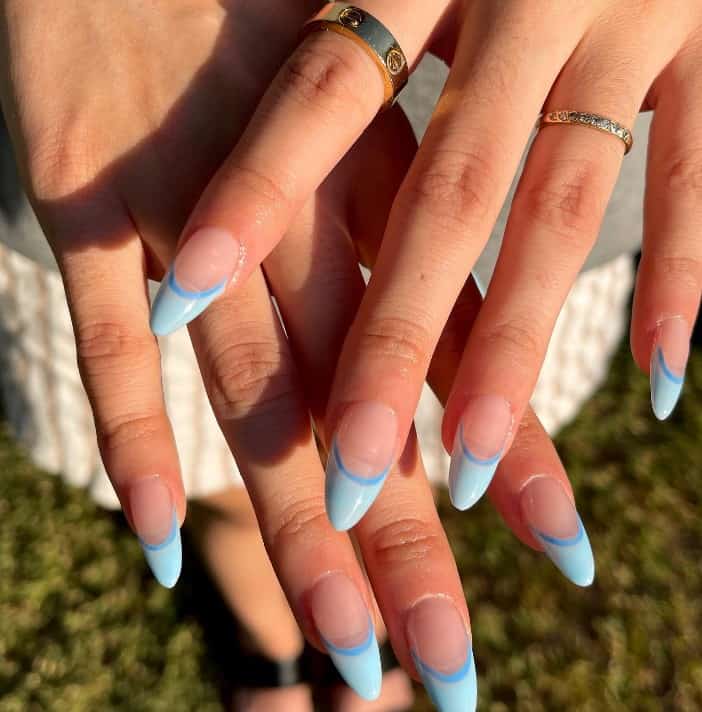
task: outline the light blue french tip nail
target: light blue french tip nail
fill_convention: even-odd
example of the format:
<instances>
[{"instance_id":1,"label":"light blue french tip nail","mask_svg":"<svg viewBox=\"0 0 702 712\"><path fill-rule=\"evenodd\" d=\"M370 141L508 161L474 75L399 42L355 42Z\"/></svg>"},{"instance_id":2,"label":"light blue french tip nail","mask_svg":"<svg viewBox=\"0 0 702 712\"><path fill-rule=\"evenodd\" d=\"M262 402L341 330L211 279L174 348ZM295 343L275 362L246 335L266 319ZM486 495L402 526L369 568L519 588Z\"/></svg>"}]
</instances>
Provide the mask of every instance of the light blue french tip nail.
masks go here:
<instances>
[{"instance_id":1,"label":"light blue french tip nail","mask_svg":"<svg viewBox=\"0 0 702 712\"><path fill-rule=\"evenodd\" d=\"M201 314L216 298L224 292L226 285L226 281L221 282L208 290L197 292L192 292L184 289L177 283L172 267L161 284L152 306L150 325L153 333L159 336L163 336L171 333L184 326Z\"/></svg>"},{"instance_id":2,"label":"light blue french tip nail","mask_svg":"<svg viewBox=\"0 0 702 712\"><path fill-rule=\"evenodd\" d=\"M444 674L432 668L423 662L416 653L412 653L415 666L420 674L426 690L434 704L440 712L473 712L477 706L477 678L472 647L468 653L465 664L458 670L451 674Z\"/></svg>"},{"instance_id":3,"label":"light blue french tip nail","mask_svg":"<svg viewBox=\"0 0 702 712\"><path fill-rule=\"evenodd\" d=\"M652 360L650 372L651 396L652 408L655 415L659 420L664 420L669 417L678 402L684 384L684 375L679 375L670 370L666 362L661 348L656 348L654 356Z\"/></svg>"},{"instance_id":4,"label":"light blue french tip nail","mask_svg":"<svg viewBox=\"0 0 702 712\"><path fill-rule=\"evenodd\" d=\"M544 547L544 551L556 566L570 581L579 586L585 587L592 584L595 574L595 567L593 555L587 532L578 514L578 530L575 536L566 539L550 536L533 528L531 530Z\"/></svg>"},{"instance_id":5,"label":"light blue french tip nail","mask_svg":"<svg viewBox=\"0 0 702 712\"><path fill-rule=\"evenodd\" d=\"M182 565L182 552L180 530L175 512L174 510L171 529L165 540L159 544L152 545L140 540L147 562L154 576L160 584L167 588L172 588L179 578Z\"/></svg>"},{"instance_id":6,"label":"light blue french tip nail","mask_svg":"<svg viewBox=\"0 0 702 712\"><path fill-rule=\"evenodd\" d=\"M389 471L389 467L376 476L368 478L356 475L347 469L342 462L338 449L335 442L328 460L326 471L326 507L329 519L333 527L339 531L345 531L353 527L364 516L379 494Z\"/></svg>"},{"instance_id":7,"label":"light blue french tip nail","mask_svg":"<svg viewBox=\"0 0 702 712\"><path fill-rule=\"evenodd\" d=\"M460 510L467 510L477 503L485 493L491 482L498 466L502 453L498 453L492 457L483 459L475 456L464 443L462 425L459 429L451 459L449 474L449 494L454 507Z\"/></svg>"},{"instance_id":8,"label":"light blue french tip nail","mask_svg":"<svg viewBox=\"0 0 702 712\"><path fill-rule=\"evenodd\" d=\"M356 647L344 648L335 646L325 639L322 640L336 668L344 680L358 695L367 700L376 700L380 694L382 682L382 670L379 650L372 622L369 619L369 631L367 639Z\"/></svg>"}]
</instances>

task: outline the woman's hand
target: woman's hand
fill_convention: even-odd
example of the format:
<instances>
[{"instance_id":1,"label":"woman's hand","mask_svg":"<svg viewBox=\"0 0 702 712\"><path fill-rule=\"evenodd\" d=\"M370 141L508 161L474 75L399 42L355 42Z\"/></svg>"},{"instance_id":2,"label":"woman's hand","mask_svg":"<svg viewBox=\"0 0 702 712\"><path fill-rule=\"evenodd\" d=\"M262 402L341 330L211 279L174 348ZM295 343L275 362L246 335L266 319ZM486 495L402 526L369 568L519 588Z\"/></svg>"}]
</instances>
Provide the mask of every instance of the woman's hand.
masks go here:
<instances>
[{"instance_id":1,"label":"woman's hand","mask_svg":"<svg viewBox=\"0 0 702 712\"><path fill-rule=\"evenodd\" d=\"M702 284L702 214L699 207L702 134L702 5L693 2L662 0L585 1L535 0L409 2L367 0L361 5L391 29L413 65L427 47L451 64L451 73L425 138L395 201L372 282L344 346L325 422L326 443L348 442L346 457L358 460L358 471L378 478L382 458L402 452L430 360L454 302L489 235L539 113L566 110L596 113L630 127L641 107L655 110L650 146L644 251L636 292L631 337L635 360L651 377L653 408L660 419L668 416L679 397ZM619 137L572 124L543 128L535 138L517 191L494 277L465 349L444 417L443 439L452 457L451 492L456 507L470 508L489 484L498 461L509 449L535 383L557 314L596 236L625 151ZM196 240L188 241L201 228L215 228L231 237L217 260L224 266L237 250L236 278L240 284L280 238L299 207L354 141L382 104L383 88L379 69L355 43L335 33L317 32L307 37L279 72L236 148L209 186L184 230L181 256L199 252ZM328 507L339 529L354 524L373 500L366 495L362 507L341 485L333 460L328 472ZM363 452L362 440L372 431L383 441L378 461ZM162 322L159 303L153 321L161 328L178 324ZM233 273L224 267L215 277L225 282ZM186 257L175 266L187 272Z\"/></svg>"},{"instance_id":2,"label":"woman's hand","mask_svg":"<svg viewBox=\"0 0 702 712\"><path fill-rule=\"evenodd\" d=\"M313 8L257 2L255 12L245 3L167 1L156 3L71 2L54 11L37 0L8 1L2 6L5 77L1 96L28 189L61 267L74 321L81 371L92 403L103 460L132 526L140 537L155 573L166 586L175 583L180 566L179 526L186 512L175 447L163 403L157 345L149 331L145 277L161 277L175 250L176 238L202 189L233 146L259 94L292 44L297 26ZM239 464L256 509L266 544L291 605L310 641L330 652L348 682L363 695L375 695L381 672L372 627L378 613L348 536L333 530L325 514L322 471L308 413L320 419L326 408L337 357L364 290L350 238L359 237L364 255L376 252L393 198L416 147L405 118L397 110L384 116L306 205L275 252L238 290L229 289L205 316L191 324L191 334L215 413ZM476 696L468 616L460 582L412 435L390 484L356 533L367 571L396 651L408 670L418 667L443 709L460 695L463 702ZM566 574L584 584L592 578L592 566L574 570L563 556L552 553L543 536L560 536L577 525L571 490L548 438L532 416L503 466L503 474L493 491L498 508L521 539L548 552ZM445 397L480 298L469 284L450 319L430 374L437 391ZM270 300L269 287L280 307L289 339L285 337ZM364 655L352 656L348 650L368 642ZM271 46L259 42L263 32L277 36ZM548 488L559 494L555 508Z\"/></svg>"}]
</instances>

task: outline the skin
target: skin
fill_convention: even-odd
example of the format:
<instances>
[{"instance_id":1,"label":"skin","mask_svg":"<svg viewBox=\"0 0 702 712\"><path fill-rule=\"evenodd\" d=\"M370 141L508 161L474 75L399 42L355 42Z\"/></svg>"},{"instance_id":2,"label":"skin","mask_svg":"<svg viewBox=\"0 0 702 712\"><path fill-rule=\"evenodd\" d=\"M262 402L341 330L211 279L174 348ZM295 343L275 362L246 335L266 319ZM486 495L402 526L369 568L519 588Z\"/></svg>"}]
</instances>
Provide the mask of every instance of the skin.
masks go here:
<instances>
[{"instance_id":1,"label":"skin","mask_svg":"<svg viewBox=\"0 0 702 712\"><path fill-rule=\"evenodd\" d=\"M1 10L2 102L26 187L61 269L75 330L81 374L93 408L102 457L131 525L129 495L136 483L157 473L169 489L181 524L185 516L185 500L175 446L162 399L158 344L150 332L146 278L160 279L175 253L179 237L204 190L239 142L256 103L297 40L297 29L315 5L257 1L255 11L242 0L163 0L152 3L72 0L53 13L40 0L6 0ZM308 193L285 222L286 235L261 268L256 264L189 328L214 412L242 471L268 554L299 626L313 645L324 648L309 609L311 587L330 571L342 572L357 588L373 618L383 619L401 664L416 677L405 630L407 612L420 600L431 595L452 601L467 632L469 620L460 579L436 511L413 434L407 439L401 456L378 501L355 532L373 594L348 536L331 528L324 509L322 468L310 423L310 413L320 426L328 405L337 359L365 291L351 237L359 237L358 252L374 260L393 200L417 147L400 110L385 114L312 197ZM553 446L530 411L490 493L514 533L530 545L541 549L519 514L519 492L535 471L547 473L573 495ZM447 317L428 379L445 400L482 300L469 282L455 305L455 320ZM266 194L252 172L241 216L266 228L269 212L257 212ZM277 298L289 337L285 336L269 299ZM275 37L276 42L260 43L260 36Z\"/></svg>"},{"instance_id":2,"label":"skin","mask_svg":"<svg viewBox=\"0 0 702 712\"><path fill-rule=\"evenodd\" d=\"M671 319L681 326L665 349L675 378L684 372L689 337L699 306L702 283L699 188L702 117L697 99L702 89L702 8L696 3L656 0L593 1L473 0L434 3L367 0L362 7L391 28L413 66L427 48L445 59L452 69L427 134L394 201L373 279L352 326L339 361L322 434L329 444L350 404L373 401L397 413L396 456L402 453L421 389L441 331L470 270L486 242L537 117L542 110L569 109L597 112L630 127L641 107L655 110L650 145L644 245L635 298L631 334L633 357L645 373ZM508 403L514 425L522 420L558 313L597 235L625 151L617 137L580 127L560 126L543 129L535 139L517 191L498 264L485 301L467 343L446 408L442 438L450 451L462 414L481 396L497 397ZM248 249L240 280L277 244L291 217L371 120L383 101L379 70L359 46L334 33L312 33L277 74L237 146L203 194L182 236L186 240L195 227L214 226L230 231ZM267 198L250 190L250 175L270 187ZM266 216L254 225L248 214ZM508 432L504 453L514 441ZM666 418L668 404L656 413Z\"/></svg>"}]
</instances>

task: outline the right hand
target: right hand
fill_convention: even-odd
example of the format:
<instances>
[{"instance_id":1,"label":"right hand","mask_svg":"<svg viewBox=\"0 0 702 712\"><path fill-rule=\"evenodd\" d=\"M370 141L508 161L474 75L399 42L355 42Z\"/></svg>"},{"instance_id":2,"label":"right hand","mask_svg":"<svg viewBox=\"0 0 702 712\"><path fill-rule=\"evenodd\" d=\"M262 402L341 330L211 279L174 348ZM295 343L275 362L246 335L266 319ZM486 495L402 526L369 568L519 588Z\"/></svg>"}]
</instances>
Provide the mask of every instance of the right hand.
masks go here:
<instances>
[{"instance_id":1,"label":"right hand","mask_svg":"<svg viewBox=\"0 0 702 712\"><path fill-rule=\"evenodd\" d=\"M163 402L158 346L150 331L145 277L160 279L174 255L177 237L204 186L234 145L258 98L295 41L298 28L316 3L296 5L260 0L254 13L241 1L160 0L153 3L73 0L54 10L40 0L6 0L2 7L3 107L29 195L60 265L74 325L81 373L93 408L102 458L131 526L137 532L162 583L173 585L180 569L179 527L185 517L185 500L175 445ZM270 556L303 631L317 647L354 645L369 632L365 612L377 613L350 540L330 526L324 509L323 476L307 409L319 420L324 412L337 356L364 289L347 236L362 234L378 244L393 197L414 148L404 117L396 111L384 117L350 156L307 205L285 239L265 264L266 276L280 306L290 341L286 340L272 306L261 270L234 294L227 292L190 331L213 407L247 484ZM398 657L413 672L412 654L439 672L468 657L469 623L462 588L412 436L398 470L356 533L368 575ZM537 471L571 503L572 495L554 449L533 417L505 461L493 494L499 509L519 537L534 546L530 526L542 526L525 518L525 485ZM432 376L438 391L446 395L457 366L456 358L480 299L469 287L436 357ZM380 679L377 666L361 670L339 654L334 658L357 690L371 697ZM542 506L535 517L551 516ZM261 44L264 33L277 41ZM370 182L359 166L376 177Z\"/></svg>"}]
</instances>

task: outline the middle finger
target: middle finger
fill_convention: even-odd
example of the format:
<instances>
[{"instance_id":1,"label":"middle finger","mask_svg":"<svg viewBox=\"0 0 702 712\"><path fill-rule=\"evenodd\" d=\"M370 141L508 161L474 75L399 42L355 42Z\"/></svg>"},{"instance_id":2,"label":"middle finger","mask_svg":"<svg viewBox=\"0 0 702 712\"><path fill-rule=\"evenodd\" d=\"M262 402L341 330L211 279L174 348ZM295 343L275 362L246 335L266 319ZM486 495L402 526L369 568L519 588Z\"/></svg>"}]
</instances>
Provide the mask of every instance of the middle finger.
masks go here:
<instances>
[{"instance_id":1,"label":"middle finger","mask_svg":"<svg viewBox=\"0 0 702 712\"><path fill-rule=\"evenodd\" d=\"M590 12L583 3L576 12L555 3L548 24L535 16L529 3L475 3L467 15L452 71L420 150L396 199L369 288L344 346L326 418L326 431L355 462L358 476L382 478L379 458L369 463L362 452L347 452L373 432L378 455L395 457L402 451L434 348L458 295L493 226L536 117L557 74L581 36ZM331 514L336 527L352 526L365 512L355 507L352 513L341 506ZM337 482L339 467L332 461L326 477Z\"/></svg>"}]
</instances>

